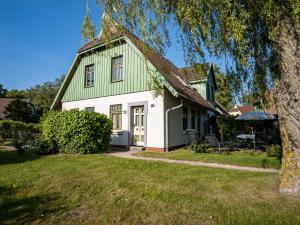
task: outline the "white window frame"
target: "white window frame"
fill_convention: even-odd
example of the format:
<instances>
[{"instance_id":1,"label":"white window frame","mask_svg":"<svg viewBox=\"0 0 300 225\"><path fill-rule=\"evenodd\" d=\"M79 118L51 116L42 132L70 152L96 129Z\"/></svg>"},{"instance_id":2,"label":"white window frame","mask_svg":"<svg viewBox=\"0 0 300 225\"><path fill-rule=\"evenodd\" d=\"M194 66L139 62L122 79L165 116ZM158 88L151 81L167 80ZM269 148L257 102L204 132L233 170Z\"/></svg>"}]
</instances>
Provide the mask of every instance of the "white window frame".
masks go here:
<instances>
[{"instance_id":1,"label":"white window frame","mask_svg":"<svg viewBox=\"0 0 300 225\"><path fill-rule=\"evenodd\" d=\"M94 85L95 72L95 68L94 64L89 64L91 65L87 65L85 68L85 87L93 87Z\"/></svg>"},{"instance_id":2,"label":"white window frame","mask_svg":"<svg viewBox=\"0 0 300 225\"><path fill-rule=\"evenodd\" d=\"M111 80L112 82L116 82L123 81L124 77L124 72L123 59L123 55L121 55L119 56L113 57L111 60ZM114 75L115 70L117 70L116 78Z\"/></svg>"},{"instance_id":3,"label":"white window frame","mask_svg":"<svg viewBox=\"0 0 300 225\"><path fill-rule=\"evenodd\" d=\"M113 123L113 130L118 131L122 130L122 104L113 104L115 105L110 105L110 117Z\"/></svg>"}]
</instances>

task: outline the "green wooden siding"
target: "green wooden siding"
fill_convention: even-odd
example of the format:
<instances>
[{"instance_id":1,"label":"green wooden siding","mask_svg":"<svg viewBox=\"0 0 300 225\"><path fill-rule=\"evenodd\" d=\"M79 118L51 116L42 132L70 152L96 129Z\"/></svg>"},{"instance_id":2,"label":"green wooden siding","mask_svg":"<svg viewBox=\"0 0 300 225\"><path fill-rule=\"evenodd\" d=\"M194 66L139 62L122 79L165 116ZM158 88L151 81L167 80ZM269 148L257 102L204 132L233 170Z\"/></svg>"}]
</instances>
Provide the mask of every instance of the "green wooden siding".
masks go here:
<instances>
[{"instance_id":1,"label":"green wooden siding","mask_svg":"<svg viewBox=\"0 0 300 225\"><path fill-rule=\"evenodd\" d=\"M66 102L79 100L100 97L116 95L137 92L145 91L149 90L148 83L148 76L146 64L143 57L139 56L135 50L127 43L108 49L104 51L95 53L91 55L85 56L81 59L80 63L62 98L62 102ZM123 81L115 82L111 82L111 58L119 55L123 55ZM84 87L85 67L90 64L94 64L95 68L94 86L86 88Z\"/></svg>"},{"instance_id":2,"label":"green wooden siding","mask_svg":"<svg viewBox=\"0 0 300 225\"><path fill-rule=\"evenodd\" d=\"M194 88L196 88L198 93L200 93L201 97L202 96L205 100L207 96L206 86L207 82L205 81L198 81L200 82L192 83L191 82L191 86Z\"/></svg>"},{"instance_id":3,"label":"green wooden siding","mask_svg":"<svg viewBox=\"0 0 300 225\"><path fill-rule=\"evenodd\" d=\"M207 87L207 92L209 89L209 93L207 95L207 100L212 101L210 102L214 102L215 96L215 87L213 79L213 74L210 72L208 76Z\"/></svg>"}]
</instances>

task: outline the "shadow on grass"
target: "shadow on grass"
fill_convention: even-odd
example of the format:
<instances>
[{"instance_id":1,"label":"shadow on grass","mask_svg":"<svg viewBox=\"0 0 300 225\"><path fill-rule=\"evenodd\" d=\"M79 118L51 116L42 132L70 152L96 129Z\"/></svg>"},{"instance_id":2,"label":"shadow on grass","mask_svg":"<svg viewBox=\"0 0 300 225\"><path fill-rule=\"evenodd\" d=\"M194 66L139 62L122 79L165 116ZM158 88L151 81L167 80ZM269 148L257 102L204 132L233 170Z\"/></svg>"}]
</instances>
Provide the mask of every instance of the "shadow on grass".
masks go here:
<instances>
[{"instance_id":1,"label":"shadow on grass","mask_svg":"<svg viewBox=\"0 0 300 225\"><path fill-rule=\"evenodd\" d=\"M53 202L59 198L59 194L51 194L34 196L26 197L17 197L14 189L9 188L5 186L0 186L0 224L30 224L37 220L41 221L48 216L48 218L51 214L64 209L62 208L58 208L54 206Z\"/></svg>"},{"instance_id":2,"label":"shadow on grass","mask_svg":"<svg viewBox=\"0 0 300 225\"><path fill-rule=\"evenodd\" d=\"M12 150L0 149L0 165L7 164L21 163L38 159L39 157L39 156L30 152L28 152L23 155L17 154L19 153L15 150Z\"/></svg>"}]
</instances>

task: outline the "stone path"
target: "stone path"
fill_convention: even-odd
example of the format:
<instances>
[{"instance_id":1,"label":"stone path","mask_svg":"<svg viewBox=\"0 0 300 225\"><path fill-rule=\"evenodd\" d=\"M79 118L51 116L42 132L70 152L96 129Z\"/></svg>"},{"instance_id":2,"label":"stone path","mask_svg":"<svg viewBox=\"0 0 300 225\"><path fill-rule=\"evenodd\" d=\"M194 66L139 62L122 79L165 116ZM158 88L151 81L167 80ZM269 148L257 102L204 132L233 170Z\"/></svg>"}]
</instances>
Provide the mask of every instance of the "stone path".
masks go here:
<instances>
[{"instance_id":1,"label":"stone path","mask_svg":"<svg viewBox=\"0 0 300 225\"><path fill-rule=\"evenodd\" d=\"M267 168L261 168L249 167L232 165L215 163L201 162L196 161L178 160L159 158L148 157L140 156L131 155L136 152L132 151L124 151L122 152L116 152L108 153L108 155L116 157L131 159L142 160L153 161L157 161L169 163L178 164L184 164L188 165L206 167L219 168L236 170L243 171L261 172L266 173L278 173L279 171L275 169Z\"/></svg>"}]
</instances>

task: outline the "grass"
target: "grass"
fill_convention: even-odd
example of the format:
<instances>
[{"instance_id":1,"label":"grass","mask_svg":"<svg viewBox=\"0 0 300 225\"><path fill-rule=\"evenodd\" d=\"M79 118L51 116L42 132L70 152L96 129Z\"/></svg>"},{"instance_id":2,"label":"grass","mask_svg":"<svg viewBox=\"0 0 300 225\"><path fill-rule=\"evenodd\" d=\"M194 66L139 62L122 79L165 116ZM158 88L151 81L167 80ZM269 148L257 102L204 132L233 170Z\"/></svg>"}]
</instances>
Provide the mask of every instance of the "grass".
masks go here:
<instances>
[{"instance_id":1,"label":"grass","mask_svg":"<svg viewBox=\"0 0 300 225\"><path fill-rule=\"evenodd\" d=\"M106 155L58 155L38 157L29 155L19 156L14 151L0 150L0 224L128 224L132 225L151 224L186 224L190 225L195 224L247 225L252 224L277 225L285 224L289 225L300 224L300 200L295 197L280 196L277 192L278 174L270 174L196 167L185 165L169 164L161 162L143 161L110 157Z\"/></svg>"},{"instance_id":2,"label":"grass","mask_svg":"<svg viewBox=\"0 0 300 225\"><path fill-rule=\"evenodd\" d=\"M238 151L227 153L220 154L216 153L196 153L190 150L186 149L181 149L168 152L159 152L147 151L136 153L134 155L142 156L158 158L163 158L181 160L195 161L210 162L226 164L234 165L255 167L266 168L271 168L280 169L280 160L275 157L268 157L265 152L242 151Z\"/></svg>"}]
</instances>

